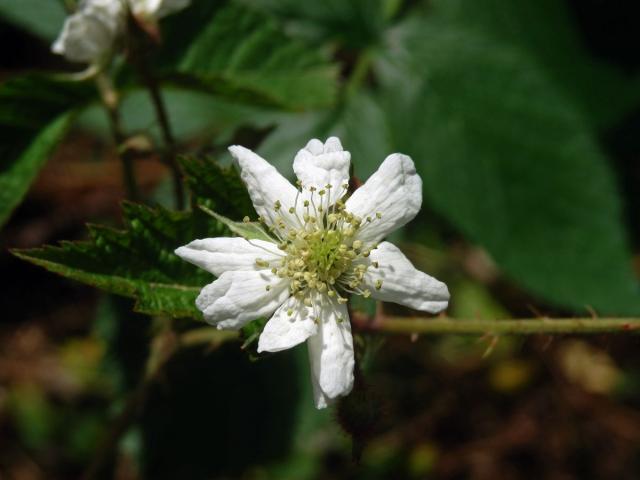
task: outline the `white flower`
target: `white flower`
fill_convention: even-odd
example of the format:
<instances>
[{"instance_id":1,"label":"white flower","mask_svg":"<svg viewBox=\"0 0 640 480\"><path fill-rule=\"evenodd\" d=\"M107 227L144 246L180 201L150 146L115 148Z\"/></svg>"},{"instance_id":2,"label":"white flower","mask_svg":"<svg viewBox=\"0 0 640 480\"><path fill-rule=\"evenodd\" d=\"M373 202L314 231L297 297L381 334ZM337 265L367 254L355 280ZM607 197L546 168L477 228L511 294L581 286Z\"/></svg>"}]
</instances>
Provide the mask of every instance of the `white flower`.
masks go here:
<instances>
[{"instance_id":1,"label":"white flower","mask_svg":"<svg viewBox=\"0 0 640 480\"><path fill-rule=\"evenodd\" d=\"M118 0L85 0L79 4L78 10L66 19L62 30L59 36L52 46L52 51L57 54L64 55L69 61L88 63L98 63L110 54L123 27L124 21L124 11L122 2Z\"/></svg>"},{"instance_id":2,"label":"white flower","mask_svg":"<svg viewBox=\"0 0 640 480\"><path fill-rule=\"evenodd\" d=\"M335 136L323 143L314 138L295 157L294 170L299 180L297 189L270 164L252 151L240 146L232 146L229 150L237 162L256 211L273 236L273 242L238 238L213 238L197 240L175 250L180 257L214 274L218 279L203 288L196 302L206 321L224 329L237 329L260 317L271 317L259 339L258 351L280 352L307 340L316 406L321 409L338 397L349 394L353 385L354 351L346 299L351 293L393 302L420 310L435 313L447 308L449 293L445 284L417 270L395 245L387 242L378 243L388 234L413 219L420 209L422 198L422 182L410 157L400 154L390 155L364 185L348 197L350 155Z\"/></svg>"},{"instance_id":3,"label":"white flower","mask_svg":"<svg viewBox=\"0 0 640 480\"><path fill-rule=\"evenodd\" d=\"M96 64L101 63L112 53L118 40L126 28L126 0L84 0L79 4L78 11L66 18L62 31L52 46L52 51L57 54L64 55L69 61ZM128 6L134 15L142 20L154 22L165 16L189 5L190 0L128 0Z\"/></svg>"}]
</instances>

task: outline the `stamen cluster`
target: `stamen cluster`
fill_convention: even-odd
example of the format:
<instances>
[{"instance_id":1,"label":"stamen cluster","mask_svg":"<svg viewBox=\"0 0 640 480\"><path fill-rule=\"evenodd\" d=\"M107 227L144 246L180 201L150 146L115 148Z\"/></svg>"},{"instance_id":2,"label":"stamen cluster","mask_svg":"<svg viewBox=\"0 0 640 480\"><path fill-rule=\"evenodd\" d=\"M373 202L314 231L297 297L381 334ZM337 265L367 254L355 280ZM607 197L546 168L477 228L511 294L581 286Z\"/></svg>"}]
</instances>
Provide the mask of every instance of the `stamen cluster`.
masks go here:
<instances>
[{"instance_id":1,"label":"stamen cluster","mask_svg":"<svg viewBox=\"0 0 640 480\"><path fill-rule=\"evenodd\" d=\"M362 287L363 279L369 266L378 267L377 263L364 261L378 244L367 244L356 238L371 222L381 218L381 214L363 219L345 210L344 196L347 192L348 184L342 185L338 201L330 203L333 186L329 184L319 191L315 186L305 187L298 183L299 188L294 205L285 210L291 215L284 217L283 212L284 206L278 201L274 203L275 217L275 225L268 227L271 233L278 240L278 247L283 253L280 260L269 262L260 258L256 259L256 264L262 268L268 268L279 277L290 279L290 293L310 308L317 293L336 299L340 303L347 303L347 294L359 294L369 298L371 291ZM375 286L379 290L383 284L380 279ZM307 199L301 201L301 196ZM299 202L303 208L298 208ZM259 219L264 225L264 219Z\"/></svg>"}]
</instances>

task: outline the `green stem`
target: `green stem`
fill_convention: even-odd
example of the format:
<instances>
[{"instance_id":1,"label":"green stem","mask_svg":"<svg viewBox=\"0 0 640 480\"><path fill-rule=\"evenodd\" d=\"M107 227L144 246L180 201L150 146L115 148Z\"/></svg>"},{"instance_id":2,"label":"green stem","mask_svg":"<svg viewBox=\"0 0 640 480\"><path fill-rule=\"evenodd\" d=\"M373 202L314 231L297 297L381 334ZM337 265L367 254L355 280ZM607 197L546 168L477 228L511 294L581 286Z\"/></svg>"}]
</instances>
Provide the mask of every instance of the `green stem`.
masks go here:
<instances>
[{"instance_id":1,"label":"green stem","mask_svg":"<svg viewBox=\"0 0 640 480\"><path fill-rule=\"evenodd\" d=\"M586 335L606 333L624 333L640 331L640 318L539 318L500 320L459 319L443 317L430 319L420 318L384 317L383 321L378 321L368 325L362 325L362 329L388 334L429 334L433 335L446 334L476 335L480 334L509 335L559 334L577 334Z\"/></svg>"},{"instance_id":2,"label":"green stem","mask_svg":"<svg viewBox=\"0 0 640 480\"><path fill-rule=\"evenodd\" d=\"M127 198L135 201L139 199L139 191L135 176L133 152L126 145L127 136L124 132L121 121L119 109L119 95L107 74L103 73L99 73L96 77L96 84L108 116L112 136L116 145L116 152L122 163L123 175L123 181Z\"/></svg>"}]
</instances>

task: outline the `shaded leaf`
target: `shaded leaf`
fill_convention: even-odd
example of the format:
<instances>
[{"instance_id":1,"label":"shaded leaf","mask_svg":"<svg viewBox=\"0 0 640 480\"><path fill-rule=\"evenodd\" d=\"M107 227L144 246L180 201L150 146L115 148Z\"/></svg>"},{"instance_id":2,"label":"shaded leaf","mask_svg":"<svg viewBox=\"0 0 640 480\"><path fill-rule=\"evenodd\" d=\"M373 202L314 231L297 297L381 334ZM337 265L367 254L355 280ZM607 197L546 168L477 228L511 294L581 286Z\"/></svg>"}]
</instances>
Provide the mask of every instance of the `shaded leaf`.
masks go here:
<instances>
[{"instance_id":1,"label":"shaded leaf","mask_svg":"<svg viewBox=\"0 0 640 480\"><path fill-rule=\"evenodd\" d=\"M274 19L262 12L234 4L222 8L203 5L210 2L198 2L192 8L166 21L166 44L170 46L163 62L166 73L176 81L192 87L203 88L227 99L294 109L321 106L333 103L336 94L337 68L316 51L299 42L287 37ZM194 18L197 13L201 18Z\"/></svg>"},{"instance_id":2,"label":"shaded leaf","mask_svg":"<svg viewBox=\"0 0 640 480\"><path fill-rule=\"evenodd\" d=\"M380 103L388 122L384 136L389 139L391 150L400 150L413 156L423 177L429 203L470 238L482 244L508 274L535 293L554 303L579 309L589 304L601 312L621 314L638 313L640 298L631 267L631 257L622 222L620 201L612 173L594 138L589 122L582 110L524 50L434 16L407 29L397 49L391 51L382 76L385 92Z\"/></svg>"},{"instance_id":3,"label":"shaded leaf","mask_svg":"<svg viewBox=\"0 0 640 480\"><path fill-rule=\"evenodd\" d=\"M0 17L5 20L15 25L24 29L48 42L53 41L61 30L62 28L66 13L61 1L51 0L0 0Z\"/></svg>"},{"instance_id":4,"label":"shaded leaf","mask_svg":"<svg viewBox=\"0 0 640 480\"><path fill-rule=\"evenodd\" d=\"M6 222L14 208L19 204L39 171L57 145L63 138L71 123L74 108L86 102L93 94L93 90L83 85L69 83L42 76L32 75L11 79L0 86L0 225Z\"/></svg>"},{"instance_id":5,"label":"shaded leaf","mask_svg":"<svg viewBox=\"0 0 640 480\"><path fill-rule=\"evenodd\" d=\"M187 185L192 193L192 204L197 205L202 205L219 213L239 220L254 213L252 204L246 188L242 182L236 169L231 167L223 167L210 158L206 158L186 156L179 159L184 173Z\"/></svg>"},{"instance_id":6,"label":"shaded leaf","mask_svg":"<svg viewBox=\"0 0 640 480\"><path fill-rule=\"evenodd\" d=\"M616 67L594 57L586 48L586 40L577 29L577 19L572 16L568 2L560 2L553 0L526 0L518 2L504 2L500 0L480 0L472 2L461 0L439 0L434 2L433 8L436 14L462 25L466 28L477 30L485 35L493 36L498 41L513 44L527 51L559 87L585 111L596 126L609 126L640 103L640 78L636 75L626 74Z\"/></svg>"}]
</instances>

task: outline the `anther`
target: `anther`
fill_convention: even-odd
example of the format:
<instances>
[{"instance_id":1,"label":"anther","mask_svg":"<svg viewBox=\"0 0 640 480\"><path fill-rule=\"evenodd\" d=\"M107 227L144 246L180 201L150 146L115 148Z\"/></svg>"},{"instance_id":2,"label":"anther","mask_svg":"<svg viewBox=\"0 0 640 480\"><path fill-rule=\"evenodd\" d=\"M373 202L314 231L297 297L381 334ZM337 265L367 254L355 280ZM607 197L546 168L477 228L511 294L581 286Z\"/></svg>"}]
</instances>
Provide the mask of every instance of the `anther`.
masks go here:
<instances>
[{"instance_id":1,"label":"anther","mask_svg":"<svg viewBox=\"0 0 640 480\"><path fill-rule=\"evenodd\" d=\"M255 263L258 267L267 268L269 265L269 263L263 259L257 258L255 261Z\"/></svg>"},{"instance_id":2,"label":"anther","mask_svg":"<svg viewBox=\"0 0 640 480\"><path fill-rule=\"evenodd\" d=\"M243 222L245 223L249 223L250 221L250 217L248 216L244 216L243 218Z\"/></svg>"}]
</instances>

